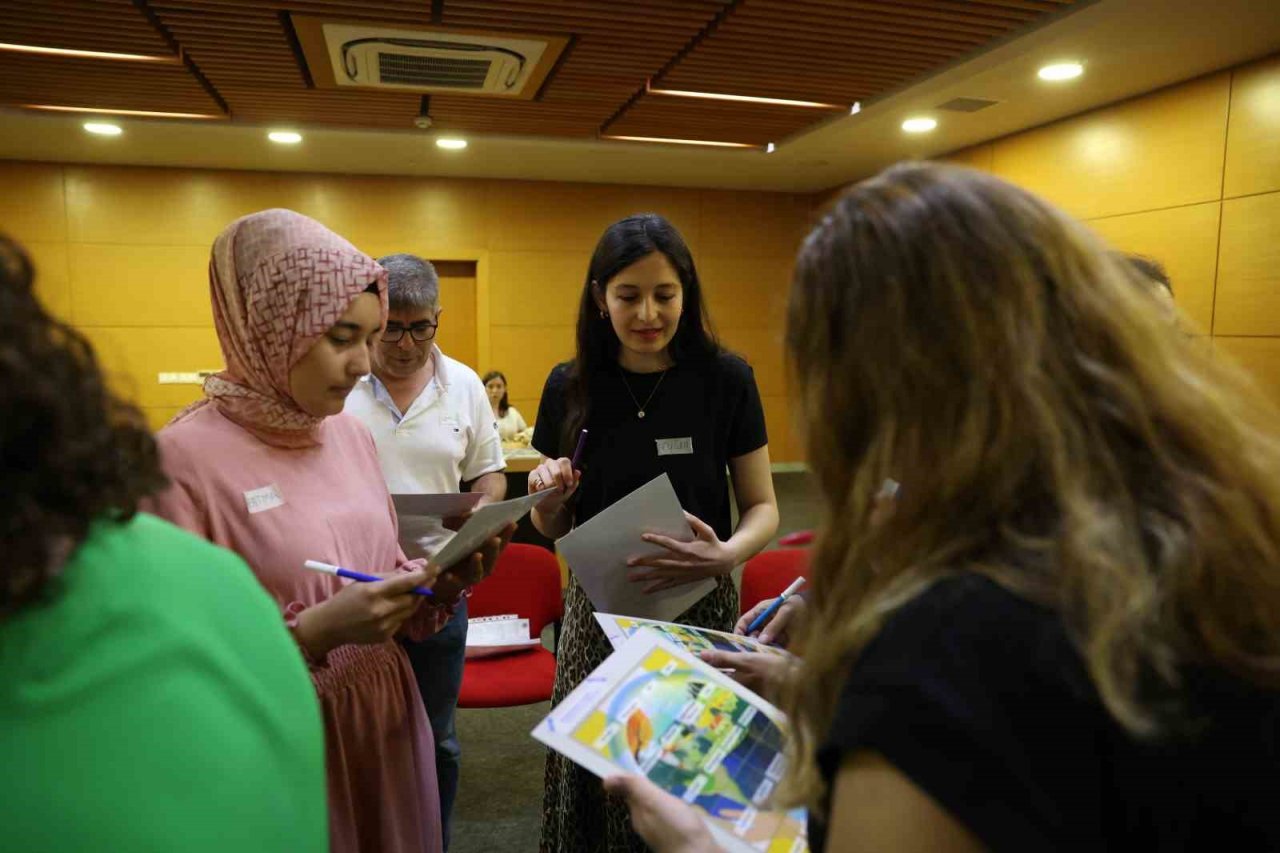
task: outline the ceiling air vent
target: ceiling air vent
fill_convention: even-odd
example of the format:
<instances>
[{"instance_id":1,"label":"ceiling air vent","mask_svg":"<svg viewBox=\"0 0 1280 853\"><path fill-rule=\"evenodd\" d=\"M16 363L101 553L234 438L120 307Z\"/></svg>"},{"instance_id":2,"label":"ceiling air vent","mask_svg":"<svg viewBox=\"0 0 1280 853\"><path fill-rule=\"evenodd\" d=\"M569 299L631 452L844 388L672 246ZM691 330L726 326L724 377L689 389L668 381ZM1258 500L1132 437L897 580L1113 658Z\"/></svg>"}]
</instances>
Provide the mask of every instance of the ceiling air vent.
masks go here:
<instances>
[{"instance_id":1,"label":"ceiling air vent","mask_svg":"<svg viewBox=\"0 0 1280 853\"><path fill-rule=\"evenodd\" d=\"M440 29L407 29L368 23L342 22L293 15L292 20L316 86L339 88L353 87L424 92L442 92L529 99L535 95L569 40L563 37L469 31L456 32Z\"/></svg>"},{"instance_id":2,"label":"ceiling air vent","mask_svg":"<svg viewBox=\"0 0 1280 853\"><path fill-rule=\"evenodd\" d=\"M999 103L999 101L987 99L967 97L958 97L937 106L939 110L970 113L985 109Z\"/></svg>"}]
</instances>

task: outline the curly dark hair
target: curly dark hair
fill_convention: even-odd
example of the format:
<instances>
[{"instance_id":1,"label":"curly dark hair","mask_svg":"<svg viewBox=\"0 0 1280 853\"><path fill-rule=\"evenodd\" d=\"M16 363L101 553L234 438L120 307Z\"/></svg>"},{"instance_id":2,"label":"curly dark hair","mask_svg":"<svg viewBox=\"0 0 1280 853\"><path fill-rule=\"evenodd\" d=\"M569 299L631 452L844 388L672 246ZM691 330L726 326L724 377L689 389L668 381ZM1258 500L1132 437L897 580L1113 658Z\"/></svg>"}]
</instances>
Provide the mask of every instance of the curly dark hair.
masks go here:
<instances>
[{"instance_id":1,"label":"curly dark hair","mask_svg":"<svg viewBox=\"0 0 1280 853\"><path fill-rule=\"evenodd\" d=\"M47 596L66 558L86 538L91 522L100 518L128 521L137 511L140 499L165 486L156 445L139 410L115 397L108 389L91 346L82 335L47 312L34 293L34 270L20 245L0 235L0 412L0 475L5 483L0 495L0 620Z\"/></svg>"}]
</instances>

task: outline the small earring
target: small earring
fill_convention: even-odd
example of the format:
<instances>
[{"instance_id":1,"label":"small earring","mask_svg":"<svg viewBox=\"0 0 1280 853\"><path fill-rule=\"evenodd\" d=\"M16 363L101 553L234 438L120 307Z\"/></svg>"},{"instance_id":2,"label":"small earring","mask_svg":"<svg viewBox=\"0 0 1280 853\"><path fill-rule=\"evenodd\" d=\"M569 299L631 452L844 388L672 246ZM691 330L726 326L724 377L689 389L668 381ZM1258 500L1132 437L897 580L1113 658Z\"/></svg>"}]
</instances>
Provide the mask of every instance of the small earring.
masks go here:
<instances>
[{"instance_id":1,"label":"small earring","mask_svg":"<svg viewBox=\"0 0 1280 853\"><path fill-rule=\"evenodd\" d=\"M607 319L609 315L608 314L605 310L601 309L599 313L600 317L600 319Z\"/></svg>"}]
</instances>

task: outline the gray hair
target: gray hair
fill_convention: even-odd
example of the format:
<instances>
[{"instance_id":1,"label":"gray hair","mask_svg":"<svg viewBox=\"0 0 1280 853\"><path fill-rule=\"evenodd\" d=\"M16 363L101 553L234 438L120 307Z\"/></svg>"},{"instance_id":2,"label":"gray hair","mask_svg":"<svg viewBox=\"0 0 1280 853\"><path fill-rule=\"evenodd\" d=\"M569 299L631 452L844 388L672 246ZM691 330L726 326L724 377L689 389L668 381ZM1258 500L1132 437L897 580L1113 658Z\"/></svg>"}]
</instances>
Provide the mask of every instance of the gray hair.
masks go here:
<instances>
[{"instance_id":1,"label":"gray hair","mask_svg":"<svg viewBox=\"0 0 1280 853\"><path fill-rule=\"evenodd\" d=\"M397 253L379 258L378 263L388 272L388 298L390 311L413 312L435 309L438 305L439 295L439 280L436 270L429 261L409 253Z\"/></svg>"}]
</instances>

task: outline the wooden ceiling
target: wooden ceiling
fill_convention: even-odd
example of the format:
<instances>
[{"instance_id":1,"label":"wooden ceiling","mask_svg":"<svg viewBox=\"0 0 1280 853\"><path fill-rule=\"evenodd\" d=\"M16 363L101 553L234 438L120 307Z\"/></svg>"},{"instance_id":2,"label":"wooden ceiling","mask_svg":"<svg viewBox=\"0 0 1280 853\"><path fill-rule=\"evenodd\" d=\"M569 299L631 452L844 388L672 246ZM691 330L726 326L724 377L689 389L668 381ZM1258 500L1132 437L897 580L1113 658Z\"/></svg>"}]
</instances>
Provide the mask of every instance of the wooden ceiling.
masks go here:
<instances>
[{"instance_id":1,"label":"wooden ceiling","mask_svg":"<svg viewBox=\"0 0 1280 853\"><path fill-rule=\"evenodd\" d=\"M1070 6L1073 0L653 0L623 4L593 0L292 0L10 0L0 5L0 41L49 47L173 56L175 61L154 64L0 52L0 105L39 104L216 115L240 122L410 130L422 104L416 93L321 89L313 87L290 28L289 14L410 24L571 36L570 46L535 101L517 101L459 95L432 95L429 107L438 130L586 138L607 135L703 139L760 145L788 137L828 118L832 111L674 97L648 92L646 86L821 102L846 106L871 100L956 61Z\"/></svg>"}]
</instances>

